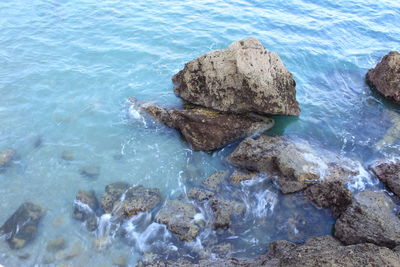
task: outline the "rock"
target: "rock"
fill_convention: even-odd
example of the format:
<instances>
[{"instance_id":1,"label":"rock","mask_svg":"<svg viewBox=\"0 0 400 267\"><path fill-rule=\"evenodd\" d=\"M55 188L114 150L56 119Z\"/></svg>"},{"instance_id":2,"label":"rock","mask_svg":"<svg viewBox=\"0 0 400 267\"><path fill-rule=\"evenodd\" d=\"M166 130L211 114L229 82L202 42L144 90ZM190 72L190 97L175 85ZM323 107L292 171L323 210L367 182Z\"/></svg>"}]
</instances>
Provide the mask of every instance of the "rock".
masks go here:
<instances>
[{"instance_id":1,"label":"rock","mask_svg":"<svg viewBox=\"0 0 400 267\"><path fill-rule=\"evenodd\" d=\"M0 229L0 235L6 235L6 239L9 246L13 249L19 249L25 246L35 238L37 230L38 225L41 219L45 213L45 209L37 204L30 202L26 202L21 205L13 215L4 223Z\"/></svg>"},{"instance_id":2,"label":"rock","mask_svg":"<svg viewBox=\"0 0 400 267\"><path fill-rule=\"evenodd\" d=\"M241 142L232 154L228 158L229 162L238 167L254 171L265 172L273 176L283 193L291 193L303 190L310 185L318 182L321 178L328 179L337 179L346 180L358 174L358 170L354 170L354 163L349 160L340 160L327 151L318 152L313 149L308 142L298 139L290 138L286 136L279 136L273 137L261 136L258 138L247 138Z\"/></svg>"},{"instance_id":3,"label":"rock","mask_svg":"<svg viewBox=\"0 0 400 267\"><path fill-rule=\"evenodd\" d=\"M249 180L252 180L258 177L257 173L255 172L244 170L235 170L230 177L231 182L236 183L238 183Z\"/></svg>"},{"instance_id":4,"label":"rock","mask_svg":"<svg viewBox=\"0 0 400 267\"><path fill-rule=\"evenodd\" d=\"M4 168L9 166L14 158L16 157L16 151L12 149L5 149L0 152L0 171Z\"/></svg>"},{"instance_id":5,"label":"rock","mask_svg":"<svg viewBox=\"0 0 400 267\"><path fill-rule=\"evenodd\" d=\"M115 214L119 217L124 217L129 218L141 212L149 211L161 203L162 199L161 193L160 193L159 189L147 189L142 186L135 186L131 187L126 191L124 200L119 203L118 208L115 210Z\"/></svg>"},{"instance_id":6,"label":"rock","mask_svg":"<svg viewBox=\"0 0 400 267\"><path fill-rule=\"evenodd\" d=\"M79 242L75 242L72 247L68 252L60 251L56 254L56 260L70 260L80 255L84 250Z\"/></svg>"},{"instance_id":7,"label":"rock","mask_svg":"<svg viewBox=\"0 0 400 267\"><path fill-rule=\"evenodd\" d=\"M52 252L56 252L62 250L66 248L66 242L64 238L62 237L58 237L60 238L57 238L48 242L46 247L47 251Z\"/></svg>"},{"instance_id":8,"label":"rock","mask_svg":"<svg viewBox=\"0 0 400 267\"><path fill-rule=\"evenodd\" d=\"M398 104L400 104L400 53L392 50L389 54L385 55L381 61L381 62L377 64L375 68L368 71L366 76L366 80L368 84L371 88L375 89L385 97L393 101Z\"/></svg>"},{"instance_id":9,"label":"rock","mask_svg":"<svg viewBox=\"0 0 400 267\"><path fill-rule=\"evenodd\" d=\"M201 229L194 222L197 212L195 206L189 202L185 202L182 200L168 200L163 208L159 212L156 216L155 219L156 222L161 223L167 225L168 230L175 234L180 240L185 241L190 241L194 240L199 233Z\"/></svg>"},{"instance_id":10,"label":"rock","mask_svg":"<svg viewBox=\"0 0 400 267\"><path fill-rule=\"evenodd\" d=\"M142 109L157 120L172 128L179 130L187 142L191 145L194 150L212 151L223 147L230 143L245 137L263 132L273 127L274 123L273 119L268 118L253 114L239 115L222 113L209 109L198 107L193 107L182 110L165 109L154 105L143 105Z\"/></svg>"},{"instance_id":11,"label":"rock","mask_svg":"<svg viewBox=\"0 0 400 267\"><path fill-rule=\"evenodd\" d=\"M365 191L356 195L352 203L345 212L343 212L336 222L334 235L345 244L350 245L350 244L371 243L381 246L392 248L400 244L400 220L395 211L396 205L384 192L379 192Z\"/></svg>"},{"instance_id":12,"label":"rock","mask_svg":"<svg viewBox=\"0 0 400 267\"><path fill-rule=\"evenodd\" d=\"M80 174L88 178L95 179L99 176L100 171L100 167L99 166L89 165L91 166L86 166L81 168L80 170Z\"/></svg>"},{"instance_id":13,"label":"rock","mask_svg":"<svg viewBox=\"0 0 400 267\"><path fill-rule=\"evenodd\" d=\"M63 151L61 155L61 157L62 159L67 161L71 161L75 159L75 156L73 152L65 151Z\"/></svg>"},{"instance_id":14,"label":"rock","mask_svg":"<svg viewBox=\"0 0 400 267\"><path fill-rule=\"evenodd\" d=\"M108 236L105 236L97 238L93 241L93 247L94 247L96 251L101 251L106 249L110 247L111 245L111 241Z\"/></svg>"},{"instance_id":15,"label":"rock","mask_svg":"<svg viewBox=\"0 0 400 267\"><path fill-rule=\"evenodd\" d=\"M128 266L128 258L125 256L118 256L113 259L113 265L115 265L119 267L124 267Z\"/></svg>"},{"instance_id":16,"label":"rock","mask_svg":"<svg viewBox=\"0 0 400 267\"><path fill-rule=\"evenodd\" d=\"M43 140L42 136L37 136L33 144L33 147L36 148L40 148L43 144Z\"/></svg>"},{"instance_id":17,"label":"rock","mask_svg":"<svg viewBox=\"0 0 400 267\"><path fill-rule=\"evenodd\" d=\"M391 160L381 160L375 163L370 167L373 172L378 178L381 181L393 192L400 197L400 159L395 159Z\"/></svg>"},{"instance_id":18,"label":"rock","mask_svg":"<svg viewBox=\"0 0 400 267\"><path fill-rule=\"evenodd\" d=\"M296 100L295 81L277 54L267 51L257 39L249 38L244 40L232 43L227 49L214 51L204 55L185 64L185 68L172 78L175 85L174 92L188 102L221 111L233 113L244 113L253 112L261 114L286 115L299 115L300 111L299 106Z\"/></svg>"},{"instance_id":19,"label":"rock","mask_svg":"<svg viewBox=\"0 0 400 267\"><path fill-rule=\"evenodd\" d=\"M215 195L214 193L207 190L197 188L193 188L189 190L188 194L187 194L189 199L192 199L199 203L210 199Z\"/></svg>"},{"instance_id":20,"label":"rock","mask_svg":"<svg viewBox=\"0 0 400 267\"><path fill-rule=\"evenodd\" d=\"M214 219L213 224L214 229L222 228L226 228L230 226L231 224L232 216L234 215L239 216L243 214L245 210L245 205L242 203L235 201L231 201L216 197L215 197L210 200L210 205L212 212L213 210L213 215Z\"/></svg>"},{"instance_id":21,"label":"rock","mask_svg":"<svg viewBox=\"0 0 400 267\"><path fill-rule=\"evenodd\" d=\"M79 190L74 201L73 208L74 208L73 213L73 217L78 220L83 221L87 220L88 218L93 216L98 208L98 203L94 190L88 191Z\"/></svg>"},{"instance_id":22,"label":"rock","mask_svg":"<svg viewBox=\"0 0 400 267\"><path fill-rule=\"evenodd\" d=\"M202 184L203 184L203 186L212 191L216 192L220 192L222 184L227 181L227 179L229 176L229 171L217 171L204 180Z\"/></svg>"},{"instance_id":23,"label":"rock","mask_svg":"<svg viewBox=\"0 0 400 267\"><path fill-rule=\"evenodd\" d=\"M123 182L118 182L107 185L105 188L105 192L102 197L101 202L101 207L104 211L106 213L110 213L112 212L114 208L114 204L118 202L120 199L123 193L125 193L130 187L131 186L127 183Z\"/></svg>"},{"instance_id":24,"label":"rock","mask_svg":"<svg viewBox=\"0 0 400 267\"><path fill-rule=\"evenodd\" d=\"M324 181L310 186L304 192L307 197L318 206L322 208L329 208L333 210L336 215L340 215L350 205L352 201L352 193L341 180L335 180L331 181L330 180Z\"/></svg>"}]
</instances>

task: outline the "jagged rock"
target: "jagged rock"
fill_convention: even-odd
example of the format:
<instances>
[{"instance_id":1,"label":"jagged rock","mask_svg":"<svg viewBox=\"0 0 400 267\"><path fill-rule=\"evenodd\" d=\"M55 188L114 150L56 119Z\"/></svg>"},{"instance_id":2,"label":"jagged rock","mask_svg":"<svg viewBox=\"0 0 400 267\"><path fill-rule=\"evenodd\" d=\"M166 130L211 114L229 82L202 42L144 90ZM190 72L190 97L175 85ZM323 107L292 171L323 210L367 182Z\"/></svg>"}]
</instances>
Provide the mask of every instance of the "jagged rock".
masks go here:
<instances>
[{"instance_id":1,"label":"jagged rock","mask_svg":"<svg viewBox=\"0 0 400 267\"><path fill-rule=\"evenodd\" d=\"M222 184L227 181L227 179L229 176L229 171L217 171L204 180L202 184L203 184L203 186L212 191L216 192L220 192Z\"/></svg>"},{"instance_id":2,"label":"jagged rock","mask_svg":"<svg viewBox=\"0 0 400 267\"><path fill-rule=\"evenodd\" d=\"M352 193L341 180L329 180L327 181L323 181L310 186L304 192L307 197L321 208L329 208L333 210L336 215L341 214L352 202Z\"/></svg>"},{"instance_id":3,"label":"jagged rock","mask_svg":"<svg viewBox=\"0 0 400 267\"><path fill-rule=\"evenodd\" d=\"M345 212L343 212L336 222L334 235L345 244L373 243L377 245L392 248L400 244L400 219L395 211L396 205L384 192L379 192L365 191L356 195L352 203Z\"/></svg>"},{"instance_id":4,"label":"jagged rock","mask_svg":"<svg viewBox=\"0 0 400 267\"><path fill-rule=\"evenodd\" d=\"M0 235L7 235L6 239L9 246L13 249L20 249L26 245L35 238L39 222L45 213L45 209L37 204L30 202L26 202L21 205L13 215L6 221L0 229Z\"/></svg>"},{"instance_id":5,"label":"jagged rock","mask_svg":"<svg viewBox=\"0 0 400 267\"><path fill-rule=\"evenodd\" d=\"M185 68L172 78L175 85L174 92L188 102L221 111L233 113L242 113L255 112L261 114L286 115L299 115L300 111L299 106L296 100L295 81L277 54L266 50L256 38L249 38L244 40L232 43L227 49L214 51L204 55L185 64Z\"/></svg>"},{"instance_id":6,"label":"jagged rock","mask_svg":"<svg viewBox=\"0 0 400 267\"><path fill-rule=\"evenodd\" d=\"M370 69L367 73L366 78L367 83L371 88L375 89L385 97L395 102L396 103L400 104L400 53L395 51L391 51L386 55L382 58L381 62L378 63L374 69Z\"/></svg>"},{"instance_id":7,"label":"jagged rock","mask_svg":"<svg viewBox=\"0 0 400 267\"><path fill-rule=\"evenodd\" d=\"M62 250L66 248L66 242L64 238L62 237L58 238L57 238L48 242L46 246L47 251L54 252L56 252Z\"/></svg>"},{"instance_id":8,"label":"jagged rock","mask_svg":"<svg viewBox=\"0 0 400 267\"><path fill-rule=\"evenodd\" d=\"M61 155L61 159L65 160L66 161L71 161L75 159L75 154L73 152L67 151L63 151Z\"/></svg>"},{"instance_id":9,"label":"jagged rock","mask_svg":"<svg viewBox=\"0 0 400 267\"><path fill-rule=\"evenodd\" d=\"M283 193L291 193L303 190L308 186L317 182L322 178L326 180L335 179L345 180L358 174L358 170L355 170L352 162L348 160L340 160L326 151L319 153L312 148L309 143L303 140L295 140L285 136L279 136L273 137L261 136L257 139L251 138L247 138L241 142L234 152L228 158L229 162L238 167L247 169L253 171L265 172L273 176Z\"/></svg>"},{"instance_id":10,"label":"jagged rock","mask_svg":"<svg viewBox=\"0 0 400 267\"><path fill-rule=\"evenodd\" d=\"M83 221L87 220L89 217L93 216L98 208L98 203L94 190L88 191L79 190L77 194L73 205L74 210L73 211L73 217L78 220Z\"/></svg>"},{"instance_id":11,"label":"jagged rock","mask_svg":"<svg viewBox=\"0 0 400 267\"><path fill-rule=\"evenodd\" d=\"M200 231L200 227L195 224L195 217L197 213L196 209L194 205L188 202L181 200L168 200L163 208L159 212L156 216L155 219L156 222L161 223L167 225L168 230L175 234L180 240L185 241L190 241L194 240Z\"/></svg>"},{"instance_id":12,"label":"jagged rock","mask_svg":"<svg viewBox=\"0 0 400 267\"><path fill-rule=\"evenodd\" d=\"M239 115L222 113L209 109L198 107L193 107L182 110L169 110L153 105L144 105L140 108L160 122L161 122L172 128L179 130L187 142L191 145L194 150L212 151L221 148L234 141L254 134L261 133L273 127L274 123L273 119L268 118L253 114Z\"/></svg>"},{"instance_id":13,"label":"jagged rock","mask_svg":"<svg viewBox=\"0 0 400 267\"><path fill-rule=\"evenodd\" d=\"M226 200L221 198L215 197L210 200L210 205L212 212L213 210L213 215L214 219L213 224L214 229L222 228L226 228L230 226L231 224L232 216L234 215L239 216L243 214L245 210L245 205L242 203L235 201Z\"/></svg>"},{"instance_id":14,"label":"jagged rock","mask_svg":"<svg viewBox=\"0 0 400 267\"><path fill-rule=\"evenodd\" d=\"M193 188L191 189L190 189L187 195L188 195L188 198L192 199L198 202L202 202L211 199L215 195L214 193L207 190L197 188Z\"/></svg>"},{"instance_id":15,"label":"jagged rock","mask_svg":"<svg viewBox=\"0 0 400 267\"><path fill-rule=\"evenodd\" d=\"M16 151L12 149L4 149L4 150L0 152L0 171L10 165L12 161L16 156Z\"/></svg>"},{"instance_id":16,"label":"jagged rock","mask_svg":"<svg viewBox=\"0 0 400 267\"><path fill-rule=\"evenodd\" d=\"M381 181L393 192L400 197L400 159L395 159L391 160L382 160L377 162L370 167L373 172L378 178Z\"/></svg>"},{"instance_id":17,"label":"jagged rock","mask_svg":"<svg viewBox=\"0 0 400 267\"><path fill-rule=\"evenodd\" d=\"M251 180L256 179L254 178L258 177L257 173L255 172L244 170L235 170L230 177L230 180L234 183L239 183L244 181Z\"/></svg>"}]
</instances>

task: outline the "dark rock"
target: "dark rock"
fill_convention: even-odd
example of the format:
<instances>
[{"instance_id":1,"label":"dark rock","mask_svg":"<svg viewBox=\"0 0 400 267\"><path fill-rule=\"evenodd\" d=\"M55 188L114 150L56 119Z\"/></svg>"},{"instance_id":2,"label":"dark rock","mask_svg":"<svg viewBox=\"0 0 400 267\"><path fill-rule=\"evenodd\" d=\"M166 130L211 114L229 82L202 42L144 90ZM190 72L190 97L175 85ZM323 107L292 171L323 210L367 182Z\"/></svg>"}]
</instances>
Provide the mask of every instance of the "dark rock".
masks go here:
<instances>
[{"instance_id":1,"label":"dark rock","mask_svg":"<svg viewBox=\"0 0 400 267\"><path fill-rule=\"evenodd\" d=\"M213 224L214 229L222 228L226 228L230 226L231 224L232 216L234 215L239 216L243 214L245 210L245 205L242 203L235 201L226 200L221 198L215 197L210 200L210 205L212 212L213 210L213 215L214 219Z\"/></svg>"},{"instance_id":2,"label":"dark rock","mask_svg":"<svg viewBox=\"0 0 400 267\"><path fill-rule=\"evenodd\" d=\"M195 206L189 202L187 202L180 200L168 200L163 208L159 212L156 216L155 219L156 222L161 223L167 225L168 230L175 234L180 240L185 241L191 241L195 239L200 232L200 227L195 223L196 221L195 217L197 213Z\"/></svg>"},{"instance_id":3,"label":"dark rock","mask_svg":"<svg viewBox=\"0 0 400 267\"><path fill-rule=\"evenodd\" d=\"M400 159L395 159L391 160L382 160L377 162L370 167L373 172L378 178L381 181L393 192L400 197Z\"/></svg>"},{"instance_id":4,"label":"dark rock","mask_svg":"<svg viewBox=\"0 0 400 267\"><path fill-rule=\"evenodd\" d=\"M257 39L253 38L232 43L226 50L217 50L204 55L185 64L185 68L172 78L175 85L174 92L188 102L221 111L232 113L244 113L253 112L261 114L286 115L299 115L300 111L299 106L296 100L295 81L277 54L267 51Z\"/></svg>"},{"instance_id":5,"label":"dark rock","mask_svg":"<svg viewBox=\"0 0 400 267\"><path fill-rule=\"evenodd\" d=\"M97 229L98 225L98 220L97 216L93 215L91 216L89 216L85 223L86 227L89 231L93 231Z\"/></svg>"},{"instance_id":6,"label":"dark rock","mask_svg":"<svg viewBox=\"0 0 400 267\"><path fill-rule=\"evenodd\" d=\"M13 215L6 221L0 229L0 235L7 235L6 239L9 246L13 249L20 249L26 245L35 238L37 231L38 225L45 212L44 208L34 203L30 202L26 202L21 205Z\"/></svg>"},{"instance_id":7,"label":"dark rock","mask_svg":"<svg viewBox=\"0 0 400 267\"><path fill-rule=\"evenodd\" d=\"M212 191L216 192L220 192L222 184L227 182L227 178L229 177L229 171L217 171L211 175L203 181L203 186Z\"/></svg>"},{"instance_id":8,"label":"dark rock","mask_svg":"<svg viewBox=\"0 0 400 267\"><path fill-rule=\"evenodd\" d=\"M127 183L123 182L118 182L107 185L105 188L105 192L102 197L101 202L101 207L104 211L106 213L110 213L113 211L115 202L116 203L118 203L123 193L125 193L130 187L131 186Z\"/></svg>"},{"instance_id":9,"label":"dark rock","mask_svg":"<svg viewBox=\"0 0 400 267\"><path fill-rule=\"evenodd\" d=\"M157 120L172 128L179 130L187 142L191 144L192 148L196 150L212 151L221 148L234 141L254 134L261 133L273 127L274 123L273 119L268 118L253 114L241 115L222 113L209 109L198 107L193 107L182 110L169 110L153 105L143 105L142 109Z\"/></svg>"},{"instance_id":10,"label":"dark rock","mask_svg":"<svg viewBox=\"0 0 400 267\"><path fill-rule=\"evenodd\" d=\"M61 157L62 159L67 161L71 161L75 159L75 156L73 152L65 151L63 151L61 155Z\"/></svg>"},{"instance_id":11,"label":"dark rock","mask_svg":"<svg viewBox=\"0 0 400 267\"><path fill-rule=\"evenodd\" d=\"M215 195L214 193L207 190L197 188L194 188L190 189L187 195L188 195L188 198L192 199L199 203L210 199Z\"/></svg>"},{"instance_id":12,"label":"dark rock","mask_svg":"<svg viewBox=\"0 0 400 267\"><path fill-rule=\"evenodd\" d=\"M389 196L388 196L383 192L364 191L356 195L352 203L345 212L343 212L336 222L334 235L345 244L373 243L377 245L392 248L400 244L400 220L395 211L396 206Z\"/></svg>"},{"instance_id":13,"label":"dark rock","mask_svg":"<svg viewBox=\"0 0 400 267\"><path fill-rule=\"evenodd\" d=\"M258 176L257 172L255 172L244 170L235 170L230 177L230 180L234 183L238 183L249 180L252 180L258 177Z\"/></svg>"},{"instance_id":14,"label":"dark rock","mask_svg":"<svg viewBox=\"0 0 400 267\"><path fill-rule=\"evenodd\" d=\"M367 83L371 88L375 89L385 97L395 102L396 103L400 104L400 52L392 51L383 57L380 63L378 63L374 69L370 69L367 73L366 78Z\"/></svg>"},{"instance_id":15,"label":"dark rock","mask_svg":"<svg viewBox=\"0 0 400 267\"><path fill-rule=\"evenodd\" d=\"M98 203L94 190L88 191L79 190L77 194L73 205L73 217L78 220L83 221L87 220L89 217L93 216L98 208Z\"/></svg>"},{"instance_id":16,"label":"dark rock","mask_svg":"<svg viewBox=\"0 0 400 267\"><path fill-rule=\"evenodd\" d=\"M81 168L80 170L80 174L88 178L95 179L99 176L100 171L100 167L99 166L89 165L91 166L86 166Z\"/></svg>"},{"instance_id":17,"label":"dark rock","mask_svg":"<svg viewBox=\"0 0 400 267\"><path fill-rule=\"evenodd\" d=\"M340 215L352 202L352 193L341 180L335 180L329 181L323 181L319 183L309 186L304 192L306 196L318 206L322 208L329 208L333 210L336 215Z\"/></svg>"},{"instance_id":18,"label":"dark rock","mask_svg":"<svg viewBox=\"0 0 400 267\"><path fill-rule=\"evenodd\" d=\"M62 237L58 238L57 238L48 242L46 247L47 251L54 252L56 252L62 250L66 248L66 242L64 238Z\"/></svg>"}]
</instances>

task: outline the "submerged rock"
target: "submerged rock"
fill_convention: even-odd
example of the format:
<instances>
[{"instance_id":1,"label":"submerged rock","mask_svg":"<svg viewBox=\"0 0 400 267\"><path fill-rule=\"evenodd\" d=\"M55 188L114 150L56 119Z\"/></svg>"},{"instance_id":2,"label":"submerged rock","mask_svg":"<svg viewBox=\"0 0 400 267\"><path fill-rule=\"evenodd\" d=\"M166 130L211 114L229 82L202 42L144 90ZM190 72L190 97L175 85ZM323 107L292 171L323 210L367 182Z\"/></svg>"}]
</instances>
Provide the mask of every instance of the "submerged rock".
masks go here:
<instances>
[{"instance_id":1,"label":"submerged rock","mask_svg":"<svg viewBox=\"0 0 400 267\"><path fill-rule=\"evenodd\" d=\"M26 245L35 238L39 222L45 213L45 209L37 204L30 202L26 202L21 205L13 215L6 221L0 229L0 235L6 235L6 239L9 246L13 249L20 249Z\"/></svg>"},{"instance_id":2,"label":"submerged rock","mask_svg":"<svg viewBox=\"0 0 400 267\"><path fill-rule=\"evenodd\" d=\"M400 52L392 51L383 57L381 61L377 64L375 68L368 71L366 76L366 80L368 84L371 88L375 89L385 97L393 101L398 104L400 104Z\"/></svg>"},{"instance_id":3,"label":"submerged rock","mask_svg":"<svg viewBox=\"0 0 400 267\"><path fill-rule=\"evenodd\" d=\"M395 203L383 192L364 191L356 195L352 203L345 212L343 212L336 222L334 235L345 244L373 243L380 246L385 246L391 248L400 245L400 219L395 211L396 207Z\"/></svg>"},{"instance_id":4,"label":"submerged rock","mask_svg":"<svg viewBox=\"0 0 400 267\"><path fill-rule=\"evenodd\" d=\"M0 152L0 171L4 168L9 166L14 158L16 157L16 151L12 149L5 149L1 151Z\"/></svg>"},{"instance_id":5,"label":"submerged rock","mask_svg":"<svg viewBox=\"0 0 400 267\"><path fill-rule=\"evenodd\" d=\"M258 177L258 174L255 172L244 170L235 170L230 177L231 182L236 183L238 183L249 180L252 180Z\"/></svg>"},{"instance_id":6,"label":"submerged rock","mask_svg":"<svg viewBox=\"0 0 400 267\"><path fill-rule=\"evenodd\" d=\"M99 166L91 165L90 166L86 166L81 168L80 170L80 174L88 178L94 179L98 177L100 172L100 168Z\"/></svg>"},{"instance_id":7,"label":"submerged rock","mask_svg":"<svg viewBox=\"0 0 400 267\"><path fill-rule=\"evenodd\" d=\"M291 193L303 190L310 185L318 182L323 179L328 180L340 179L344 181L358 174L358 170L354 170L352 166L353 162L345 160L340 160L326 151L319 153L312 148L308 142L301 140L296 140L283 136L270 137L262 136L256 139L252 138L248 138L243 141L228 158L229 162L238 167L247 169L253 171L265 172L273 176L283 193Z\"/></svg>"},{"instance_id":8,"label":"submerged rock","mask_svg":"<svg viewBox=\"0 0 400 267\"><path fill-rule=\"evenodd\" d=\"M373 172L378 178L381 181L393 192L400 197L400 159L395 159L391 160L381 160L375 163L370 167Z\"/></svg>"},{"instance_id":9,"label":"submerged rock","mask_svg":"<svg viewBox=\"0 0 400 267\"><path fill-rule=\"evenodd\" d=\"M156 216L155 219L156 222L161 223L167 225L168 230L175 234L180 240L185 241L191 241L195 239L200 232L200 227L195 224L195 217L197 213L196 209L194 205L188 202L181 200L168 200L163 208L159 212Z\"/></svg>"},{"instance_id":10,"label":"submerged rock","mask_svg":"<svg viewBox=\"0 0 400 267\"><path fill-rule=\"evenodd\" d=\"M300 111L299 106L296 100L295 81L277 54L266 50L256 38L249 38L244 40L232 43L227 49L214 51L204 55L185 64L185 68L172 78L175 85L174 92L188 102L221 111L233 113L242 113L255 112L261 114L286 115L299 115Z\"/></svg>"},{"instance_id":11,"label":"submerged rock","mask_svg":"<svg viewBox=\"0 0 400 267\"><path fill-rule=\"evenodd\" d=\"M212 151L221 148L234 141L254 134L261 133L273 127L274 123L273 119L268 118L253 114L241 115L222 113L213 110L200 107L193 107L182 110L169 110L153 105L143 105L142 109L157 120L167 125L180 131L187 142L191 144L192 148L196 150Z\"/></svg>"}]
</instances>

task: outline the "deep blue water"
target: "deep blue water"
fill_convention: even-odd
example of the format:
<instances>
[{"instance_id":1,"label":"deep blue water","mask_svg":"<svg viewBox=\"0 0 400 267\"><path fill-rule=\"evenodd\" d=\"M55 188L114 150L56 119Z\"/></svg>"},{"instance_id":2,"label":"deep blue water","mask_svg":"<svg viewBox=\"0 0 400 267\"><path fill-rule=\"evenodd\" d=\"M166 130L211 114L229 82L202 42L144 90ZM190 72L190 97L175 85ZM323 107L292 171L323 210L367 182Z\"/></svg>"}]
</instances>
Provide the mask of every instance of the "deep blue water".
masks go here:
<instances>
[{"instance_id":1,"label":"deep blue water","mask_svg":"<svg viewBox=\"0 0 400 267\"><path fill-rule=\"evenodd\" d=\"M194 169L196 179L200 180L214 171L227 167L223 159L234 146L211 154L191 151L175 131L161 127L148 127L128 114L127 97L134 96L141 100L151 100L166 106L178 105L181 101L173 94L171 76L182 68L184 63L211 50L225 48L232 42L251 36L258 38L266 48L278 53L297 81L297 95L302 111L300 118L277 117L276 127L268 133L295 134L331 150L359 161L365 166L376 157L398 155L400 148L394 123L400 123L399 107L390 104L369 89L364 80L365 72L377 63L381 57L391 50L399 50L400 38L400 2L395 0L388 1L352 0L340 1L174 1L62 1L50 0L44 1L2 0L0 5L0 149L14 148L20 157L10 168L0 174L0 223L4 222L22 202L29 200L42 204L48 209L34 242L21 251L11 251L5 242L0 242L0 264L7 266L25 266L42 265L47 254L45 246L48 240L61 236L66 237L70 250L76 247L82 248L82 253L70 261L56 260L52 264L70 263L74 266L109 266L116 256L126 256L133 265L142 251L137 245L119 239L113 240L112 247L99 253L93 249L92 242L96 237L71 218L72 203L78 189L93 189L100 195L108 183L122 181L159 188L165 197L175 197L184 191L181 174ZM257 255L273 239L285 237L253 226L252 238L242 238L238 243L238 251L242 246L241 255ZM83 178L79 173L80 167L89 166L100 166L100 176L95 180ZM310 234L325 234L329 232L330 217L322 213L328 227ZM69 163L60 158L64 151L74 153L75 159ZM26 252L32 255L27 261L17 257ZM34 145L40 138L41 146Z\"/></svg>"}]
</instances>

